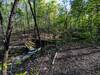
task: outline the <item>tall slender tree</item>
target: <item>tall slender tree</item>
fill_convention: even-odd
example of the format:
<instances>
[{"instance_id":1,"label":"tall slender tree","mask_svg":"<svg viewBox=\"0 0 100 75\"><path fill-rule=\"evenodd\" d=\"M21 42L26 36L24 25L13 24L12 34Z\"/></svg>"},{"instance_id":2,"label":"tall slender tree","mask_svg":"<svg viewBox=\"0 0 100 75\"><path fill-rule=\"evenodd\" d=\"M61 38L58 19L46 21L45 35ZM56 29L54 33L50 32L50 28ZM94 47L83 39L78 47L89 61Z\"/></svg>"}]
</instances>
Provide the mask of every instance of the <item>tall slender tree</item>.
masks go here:
<instances>
[{"instance_id":1,"label":"tall slender tree","mask_svg":"<svg viewBox=\"0 0 100 75\"><path fill-rule=\"evenodd\" d=\"M13 26L12 24L12 20L15 13L15 9L19 0L14 0L14 3L11 10L10 15L8 21L9 19L8 24L8 25L5 37L4 48L4 57L3 64L4 62L3 74L1 75L8 75L7 72L7 63L9 50L9 46L11 34Z\"/></svg>"},{"instance_id":2,"label":"tall slender tree","mask_svg":"<svg viewBox=\"0 0 100 75\"><path fill-rule=\"evenodd\" d=\"M36 29L35 34L37 34L37 35L36 39L38 36L38 39L41 46L41 42L40 35L37 23L36 16L36 8L35 10L36 6L35 7L36 3L35 0L33 1L34 9L34 13L32 7L30 0L28 0L28 4L29 4L32 15L34 20L35 25L34 28L35 31Z\"/></svg>"}]
</instances>

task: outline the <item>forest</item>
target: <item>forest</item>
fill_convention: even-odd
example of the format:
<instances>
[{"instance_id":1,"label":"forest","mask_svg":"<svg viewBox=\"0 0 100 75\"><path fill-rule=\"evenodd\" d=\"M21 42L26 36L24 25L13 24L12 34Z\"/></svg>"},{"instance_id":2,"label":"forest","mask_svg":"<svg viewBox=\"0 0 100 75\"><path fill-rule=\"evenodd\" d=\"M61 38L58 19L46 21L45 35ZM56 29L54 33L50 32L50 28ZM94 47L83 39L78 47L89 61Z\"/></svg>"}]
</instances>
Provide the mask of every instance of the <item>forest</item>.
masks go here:
<instances>
[{"instance_id":1,"label":"forest","mask_svg":"<svg viewBox=\"0 0 100 75\"><path fill-rule=\"evenodd\" d=\"M0 0L0 75L100 75L100 0Z\"/></svg>"}]
</instances>

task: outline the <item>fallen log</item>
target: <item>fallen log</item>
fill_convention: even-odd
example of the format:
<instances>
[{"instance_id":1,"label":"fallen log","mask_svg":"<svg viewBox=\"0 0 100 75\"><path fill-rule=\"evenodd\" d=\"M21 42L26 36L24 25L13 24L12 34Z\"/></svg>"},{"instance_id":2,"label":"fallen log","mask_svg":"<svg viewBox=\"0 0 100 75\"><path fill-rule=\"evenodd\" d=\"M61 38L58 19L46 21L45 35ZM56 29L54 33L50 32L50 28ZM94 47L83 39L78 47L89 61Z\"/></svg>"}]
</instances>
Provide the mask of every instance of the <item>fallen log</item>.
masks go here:
<instances>
[{"instance_id":1,"label":"fallen log","mask_svg":"<svg viewBox=\"0 0 100 75\"><path fill-rule=\"evenodd\" d=\"M24 55L20 55L15 57L12 59L12 63L15 64L18 62L23 62L28 59L30 58L35 54L37 53L35 52L39 52L41 49L42 48L35 49L34 47L33 50L29 51L28 53Z\"/></svg>"}]
</instances>

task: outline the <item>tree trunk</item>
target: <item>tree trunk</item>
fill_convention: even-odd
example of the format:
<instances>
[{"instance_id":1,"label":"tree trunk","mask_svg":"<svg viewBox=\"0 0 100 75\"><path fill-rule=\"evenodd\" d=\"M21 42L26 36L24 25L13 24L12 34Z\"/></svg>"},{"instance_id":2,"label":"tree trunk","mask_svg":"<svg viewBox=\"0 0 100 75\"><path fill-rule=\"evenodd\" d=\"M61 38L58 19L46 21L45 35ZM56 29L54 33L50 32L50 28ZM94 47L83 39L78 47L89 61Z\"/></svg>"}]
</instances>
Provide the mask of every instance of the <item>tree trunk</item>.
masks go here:
<instances>
[{"instance_id":1,"label":"tree trunk","mask_svg":"<svg viewBox=\"0 0 100 75\"><path fill-rule=\"evenodd\" d=\"M15 0L11 10L10 15L8 21L9 19L8 24L8 25L5 37L4 48L4 55L3 64L4 62L3 67L3 74L1 75L7 75L7 62L8 58L9 48L10 38L13 26L11 23L12 23L12 19L15 12L15 8L17 4L17 2L20 0Z\"/></svg>"},{"instance_id":2,"label":"tree trunk","mask_svg":"<svg viewBox=\"0 0 100 75\"><path fill-rule=\"evenodd\" d=\"M4 55L4 59L3 68L3 75L7 75L7 63L9 50L7 50Z\"/></svg>"},{"instance_id":3,"label":"tree trunk","mask_svg":"<svg viewBox=\"0 0 100 75\"><path fill-rule=\"evenodd\" d=\"M39 31L36 19L36 15L35 4L35 0L34 1L34 13L30 2L30 0L28 0L29 6L30 6L30 10L31 10L34 21L36 30L38 37L39 41L40 39Z\"/></svg>"},{"instance_id":4,"label":"tree trunk","mask_svg":"<svg viewBox=\"0 0 100 75\"><path fill-rule=\"evenodd\" d=\"M3 26L3 18L1 12L0 13L0 32L2 35L2 37L4 37L4 33Z\"/></svg>"},{"instance_id":5,"label":"tree trunk","mask_svg":"<svg viewBox=\"0 0 100 75\"><path fill-rule=\"evenodd\" d=\"M36 35L35 36L37 35L36 39L38 36L39 42L39 46L41 46L41 40L39 31L36 19L36 11L35 7L36 9L35 5L35 3L36 5L35 0L33 1L34 7L34 13L30 2L30 0L28 0L28 4L29 4L32 15L34 20L35 26L34 27L35 29L34 30ZM43 51L41 51L41 54L43 54ZM36 28L36 32L35 30Z\"/></svg>"},{"instance_id":6,"label":"tree trunk","mask_svg":"<svg viewBox=\"0 0 100 75\"><path fill-rule=\"evenodd\" d=\"M4 38L4 34L3 25L3 18L1 12L0 13L0 40L1 38L0 43L1 48L2 47L4 43L4 40L3 42ZM2 71L3 69L3 58L4 54L3 56L3 50L1 56L2 60L1 58L2 62Z\"/></svg>"}]
</instances>

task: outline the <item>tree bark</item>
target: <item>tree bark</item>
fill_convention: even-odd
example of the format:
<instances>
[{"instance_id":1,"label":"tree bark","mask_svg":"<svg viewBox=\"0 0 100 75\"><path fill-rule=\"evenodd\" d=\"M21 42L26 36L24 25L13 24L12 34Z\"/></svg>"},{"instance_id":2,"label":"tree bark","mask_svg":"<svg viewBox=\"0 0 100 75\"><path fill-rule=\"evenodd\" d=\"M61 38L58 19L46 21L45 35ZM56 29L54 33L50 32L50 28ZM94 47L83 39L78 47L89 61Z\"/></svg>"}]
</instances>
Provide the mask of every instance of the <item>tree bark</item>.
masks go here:
<instances>
[{"instance_id":1,"label":"tree bark","mask_svg":"<svg viewBox=\"0 0 100 75\"><path fill-rule=\"evenodd\" d=\"M8 58L9 48L10 38L13 26L11 23L12 23L12 19L14 14L15 14L15 8L19 0L15 0L11 10L10 15L8 21L9 19L8 24L8 25L5 37L4 48L4 53L3 66L3 74L1 75L7 75L7 62Z\"/></svg>"},{"instance_id":2,"label":"tree bark","mask_svg":"<svg viewBox=\"0 0 100 75\"><path fill-rule=\"evenodd\" d=\"M34 2L34 13L30 2L30 0L28 0L28 1L30 8L34 21L37 34L39 41L41 40L40 37L39 31L36 19L36 15L35 4L35 0L34 0L33 4Z\"/></svg>"},{"instance_id":3,"label":"tree bark","mask_svg":"<svg viewBox=\"0 0 100 75\"><path fill-rule=\"evenodd\" d=\"M4 33L3 26L3 18L1 12L0 13L0 31L3 36L1 37L4 37Z\"/></svg>"},{"instance_id":4,"label":"tree bark","mask_svg":"<svg viewBox=\"0 0 100 75\"><path fill-rule=\"evenodd\" d=\"M36 5L35 0L33 1L34 7L34 13L30 2L30 0L28 0L28 4L29 4L32 15L34 20L35 26L34 27L35 37L37 38L38 36L39 43L39 47L41 47L41 40L39 31L36 18L36 11L35 7L36 9L35 3ZM42 49L41 51L41 55L42 55L44 51ZM35 30L36 28L36 32Z\"/></svg>"},{"instance_id":5,"label":"tree bark","mask_svg":"<svg viewBox=\"0 0 100 75\"><path fill-rule=\"evenodd\" d=\"M3 42L4 38L4 34L3 25L3 18L1 12L0 13L0 39L1 39L0 43L3 44L4 44L4 40ZM3 69L3 58L4 54L3 56L3 50L1 56L2 60L1 58L2 62L1 60L2 64L2 71ZM2 46L1 44L0 46Z\"/></svg>"}]
</instances>

